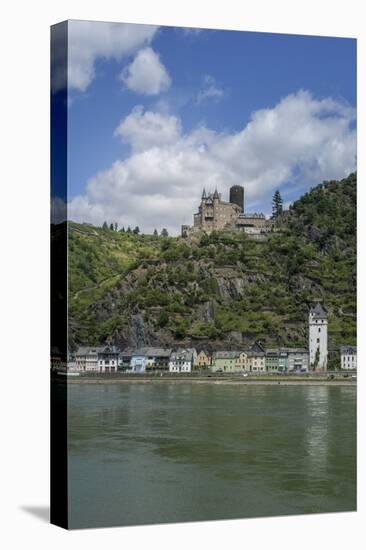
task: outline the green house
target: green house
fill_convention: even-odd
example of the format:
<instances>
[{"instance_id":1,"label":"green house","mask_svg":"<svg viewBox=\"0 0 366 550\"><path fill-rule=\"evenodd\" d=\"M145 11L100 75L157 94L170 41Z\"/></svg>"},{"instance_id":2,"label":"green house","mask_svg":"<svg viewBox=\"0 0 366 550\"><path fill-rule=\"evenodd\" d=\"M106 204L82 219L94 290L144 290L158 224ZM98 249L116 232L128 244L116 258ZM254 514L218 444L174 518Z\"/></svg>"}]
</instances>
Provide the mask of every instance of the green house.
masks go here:
<instances>
[{"instance_id":1,"label":"green house","mask_svg":"<svg viewBox=\"0 0 366 550\"><path fill-rule=\"evenodd\" d=\"M214 354L213 358L213 362L211 368L212 372L232 372L236 370L236 363L238 352L234 351L219 351Z\"/></svg>"}]
</instances>

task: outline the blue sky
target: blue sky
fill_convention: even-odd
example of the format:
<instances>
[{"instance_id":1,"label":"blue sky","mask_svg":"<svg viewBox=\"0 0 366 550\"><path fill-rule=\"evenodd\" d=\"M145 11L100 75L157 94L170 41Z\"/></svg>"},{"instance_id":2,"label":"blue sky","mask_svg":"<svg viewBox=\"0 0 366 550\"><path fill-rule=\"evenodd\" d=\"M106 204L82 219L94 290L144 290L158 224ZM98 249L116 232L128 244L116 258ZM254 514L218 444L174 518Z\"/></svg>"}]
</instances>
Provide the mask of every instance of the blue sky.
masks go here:
<instances>
[{"instance_id":1,"label":"blue sky","mask_svg":"<svg viewBox=\"0 0 366 550\"><path fill-rule=\"evenodd\" d=\"M273 191L279 187L286 203L293 200L322 179L342 177L355 168L356 40L349 39L297 36L246 32L207 30L197 31L166 27L80 22L69 22L69 91L68 176L70 216L74 219L99 224L105 221L118 221L119 225L138 225L147 232L166 225L172 233L178 233L180 223L191 223L203 186L209 189L216 184L225 198L232 183L244 184L246 191L246 210L270 213Z\"/></svg>"}]
</instances>

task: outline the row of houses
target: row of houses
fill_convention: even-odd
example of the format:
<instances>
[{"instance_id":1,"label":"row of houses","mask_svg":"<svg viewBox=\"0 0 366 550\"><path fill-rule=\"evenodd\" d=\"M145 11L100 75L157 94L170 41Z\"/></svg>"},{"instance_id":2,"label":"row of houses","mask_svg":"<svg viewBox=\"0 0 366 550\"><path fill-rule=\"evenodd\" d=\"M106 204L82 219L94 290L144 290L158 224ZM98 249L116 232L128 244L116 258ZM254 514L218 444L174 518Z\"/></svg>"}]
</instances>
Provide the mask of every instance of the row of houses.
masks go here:
<instances>
[{"instance_id":1,"label":"row of houses","mask_svg":"<svg viewBox=\"0 0 366 550\"><path fill-rule=\"evenodd\" d=\"M115 373L119 371L138 373L160 372L187 373L197 370L209 370L213 372L233 373L238 372L264 373L287 372L307 372L309 368L309 352L304 348L265 348L260 342L256 342L247 350L209 352L205 349L183 348L175 350L167 348L149 347L144 347L136 349L130 348L120 351L117 347L109 345L99 347L81 346L68 363L69 368L81 372ZM341 368L352 370L357 369L357 349L352 346L342 346L340 350L341 356Z\"/></svg>"}]
</instances>

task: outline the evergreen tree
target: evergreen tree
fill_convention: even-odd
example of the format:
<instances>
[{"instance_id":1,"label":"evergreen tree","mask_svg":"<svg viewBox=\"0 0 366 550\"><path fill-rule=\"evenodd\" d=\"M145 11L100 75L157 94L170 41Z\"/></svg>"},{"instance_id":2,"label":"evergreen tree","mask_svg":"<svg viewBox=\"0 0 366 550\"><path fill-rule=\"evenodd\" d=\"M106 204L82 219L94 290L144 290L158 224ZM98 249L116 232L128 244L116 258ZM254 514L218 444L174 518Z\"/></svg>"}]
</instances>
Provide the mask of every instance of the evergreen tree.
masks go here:
<instances>
[{"instance_id":1,"label":"evergreen tree","mask_svg":"<svg viewBox=\"0 0 366 550\"><path fill-rule=\"evenodd\" d=\"M114 226L112 222L109 227L109 228L112 232L114 230Z\"/></svg>"},{"instance_id":2,"label":"evergreen tree","mask_svg":"<svg viewBox=\"0 0 366 550\"><path fill-rule=\"evenodd\" d=\"M140 232L140 230L138 226L136 226L133 231L134 234L139 234Z\"/></svg>"},{"instance_id":3,"label":"evergreen tree","mask_svg":"<svg viewBox=\"0 0 366 550\"><path fill-rule=\"evenodd\" d=\"M158 236L158 233L157 229L154 229L153 235L156 236Z\"/></svg>"},{"instance_id":4,"label":"evergreen tree","mask_svg":"<svg viewBox=\"0 0 366 550\"><path fill-rule=\"evenodd\" d=\"M161 236L166 237L168 236L168 232L166 228L163 228L161 232Z\"/></svg>"},{"instance_id":5,"label":"evergreen tree","mask_svg":"<svg viewBox=\"0 0 366 550\"><path fill-rule=\"evenodd\" d=\"M125 233L125 227L123 226L119 231L123 233Z\"/></svg>"},{"instance_id":6,"label":"evergreen tree","mask_svg":"<svg viewBox=\"0 0 366 550\"><path fill-rule=\"evenodd\" d=\"M132 227L128 226L127 231L127 233L131 233L131 228Z\"/></svg>"},{"instance_id":7,"label":"evergreen tree","mask_svg":"<svg viewBox=\"0 0 366 550\"><path fill-rule=\"evenodd\" d=\"M108 226L106 221L105 220L102 226L103 231L104 230L108 229Z\"/></svg>"},{"instance_id":8,"label":"evergreen tree","mask_svg":"<svg viewBox=\"0 0 366 550\"><path fill-rule=\"evenodd\" d=\"M118 224L116 221L114 224L114 230L117 231L118 229Z\"/></svg>"},{"instance_id":9,"label":"evergreen tree","mask_svg":"<svg viewBox=\"0 0 366 550\"><path fill-rule=\"evenodd\" d=\"M272 218L276 218L282 213L283 209L283 201L280 193L277 189L273 196L272 203Z\"/></svg>"}]
</instances>

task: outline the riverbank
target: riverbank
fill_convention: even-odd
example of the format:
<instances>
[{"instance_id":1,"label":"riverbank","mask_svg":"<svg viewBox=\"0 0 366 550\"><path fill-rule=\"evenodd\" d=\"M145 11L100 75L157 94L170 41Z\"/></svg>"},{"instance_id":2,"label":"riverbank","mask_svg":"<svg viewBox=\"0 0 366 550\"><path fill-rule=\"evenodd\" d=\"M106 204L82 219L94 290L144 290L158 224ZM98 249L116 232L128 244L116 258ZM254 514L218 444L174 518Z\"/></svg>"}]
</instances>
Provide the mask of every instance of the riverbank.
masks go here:
<instances>
[{"instance_id":1,"label":"riverbank","mask_svg":"<svg viewBox=\"0 0 366 550\"><path fill-rule=\"evenodd\" d=\"M84 376L80 377L74 377L66 379L68 384L159 384L180 384L184 383L203 384L238 385L252 385L297 386L301 385L320 386L346 386L357 387L357 382L344 379L335 379L331 380L325 379L277 379L261 379L256 377L251 379L237 378L206 378L181 377L177 378L169 377L150 377L152 378L142 377L115 378L107 377L89 377ZM66 381L64 378L62 381Z\"/></svg>"}]
</instances>

